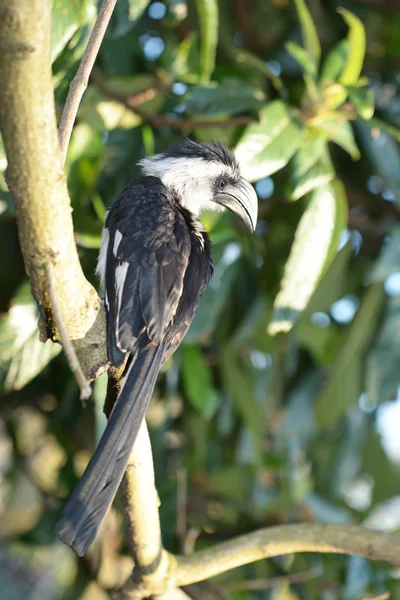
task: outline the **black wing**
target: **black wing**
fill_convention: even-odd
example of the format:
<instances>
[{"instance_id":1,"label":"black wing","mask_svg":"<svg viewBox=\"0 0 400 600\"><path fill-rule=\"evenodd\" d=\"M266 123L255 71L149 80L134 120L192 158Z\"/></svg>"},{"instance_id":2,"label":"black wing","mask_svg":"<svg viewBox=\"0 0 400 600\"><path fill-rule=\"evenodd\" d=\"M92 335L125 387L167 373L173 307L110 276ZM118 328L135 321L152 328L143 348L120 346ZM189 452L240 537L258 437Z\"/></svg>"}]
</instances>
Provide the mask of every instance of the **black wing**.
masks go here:
<instances>
[{"instance_id":1,"label":"black wing","mask_svg":"<svg viewBox=\"0 0 400 600\"><path fill-rule=\"evenodd\" d=\"M109 359L116 366L122 363L125 353L133 353L150 342L158 346L165 337L166 330L173 320L182 294L185 275L191 250L191 236L184 218L176 203L160 180L153 177L144 177L127 187L114 204L108 214L105 225L109 232L109 240L107 252L105 282L106 291L105 302L107 314L108 348Z\"/></svg>"}]
</instances>

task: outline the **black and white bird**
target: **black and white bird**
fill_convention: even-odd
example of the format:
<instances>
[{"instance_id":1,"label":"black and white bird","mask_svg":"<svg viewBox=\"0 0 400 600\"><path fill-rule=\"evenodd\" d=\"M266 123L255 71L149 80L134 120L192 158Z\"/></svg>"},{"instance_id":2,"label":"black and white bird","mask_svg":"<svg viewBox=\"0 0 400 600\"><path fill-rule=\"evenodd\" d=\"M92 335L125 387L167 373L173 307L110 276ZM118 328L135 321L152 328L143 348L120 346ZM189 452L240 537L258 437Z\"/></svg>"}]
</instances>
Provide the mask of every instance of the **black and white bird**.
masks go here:
<instances>
[{"instance_id":1,"label":"black and white bird","mask_svg":"<svg viewBox=\"0 0 400 600\"><path fill-rule=\"evenodd\" d=\"M118 367L129 354L129 362L124 382L100 442L85 472L66 505L57 525L57 535L81 557L90 545L117 492L138 432L151 398L160 368L179 346L191 323L203 293L208 286L213 270L209 239L198 218L200 211L228 209L238 216L251 231L255 229L257 217L257 196L252 186L241 176L238 162L224 145L217 143L198 143L187 140L170 150L140 161L145 176L131 183L116 200L106 216L97 270L105 290L108 356L111 363Z\"/></svg>"}]
</instances>

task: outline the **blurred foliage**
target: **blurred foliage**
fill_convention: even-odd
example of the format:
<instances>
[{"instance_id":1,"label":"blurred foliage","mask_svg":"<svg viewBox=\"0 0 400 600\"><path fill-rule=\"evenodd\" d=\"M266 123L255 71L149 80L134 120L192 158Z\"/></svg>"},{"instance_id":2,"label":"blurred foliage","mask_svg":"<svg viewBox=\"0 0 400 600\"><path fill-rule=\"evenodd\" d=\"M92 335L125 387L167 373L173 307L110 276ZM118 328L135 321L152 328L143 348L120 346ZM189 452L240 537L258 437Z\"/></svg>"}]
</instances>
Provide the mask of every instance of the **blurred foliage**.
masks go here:
<instances>
[{"instance_id":1,"label":"blurred foliage","mask_svg":"<svg viewBox=\"0 0 400 600\"><path fill-rule=\"evenodd\" d=\"M300 521L356 522L387 530L400 529L400 366L400 150L400 15L393 0L382 3L365 0L164 0L118 0L75 126L66 165L77 243L86 275L96 286L94 271L104 213L125 185L140 174L136 164L143 155L163 150L187 134L198 140L219 140L234 147L259 196L259 224L253 237L230 215L203 215L213 243L216 272L185 341L161 376L148 416L153 445L165 546L172 550L203 546L261 526ZM2 393L0 429L0 581L3 599L100 599L109 597L104 583L93 584L89 562L78 561L55 538L54 525L63 502L73 488L103 428L104 377L95 383L95 403L81 407L75 382L58 347L38 342L35 329L36 313L19 253L13 204L5 182L6 159L0 143L0 389ZM218 577L211 586L195 586L199 598L262 599L361 599L390 593L393 599L400 597L399 573L356 557L300 555L256 563ZM57 110L60 115L69 84L77 68L97 12L96 0L53 0L52 59ZM107 547L127 550L118 526L108 530ZM254 578L259 582L250 592L245 583ZM268 579L282 577L271 586Z\"/></svg>"}]
</instances>

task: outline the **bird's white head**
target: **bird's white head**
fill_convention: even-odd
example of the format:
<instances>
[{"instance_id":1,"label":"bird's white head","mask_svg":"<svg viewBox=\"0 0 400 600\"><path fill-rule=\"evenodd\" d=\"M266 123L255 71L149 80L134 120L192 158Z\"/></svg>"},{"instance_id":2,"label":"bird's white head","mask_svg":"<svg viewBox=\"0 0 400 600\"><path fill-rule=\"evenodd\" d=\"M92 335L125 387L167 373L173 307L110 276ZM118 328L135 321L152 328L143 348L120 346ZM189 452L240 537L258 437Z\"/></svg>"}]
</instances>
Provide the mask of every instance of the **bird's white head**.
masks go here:
<instances>
[{"instance_id":1,"label":"bird's white head","mask_svg":"<svg viewBox=\"0 0 400 600\"><path fill-rule=\"evenodd\" d=\"M141 160L139 164L142 168L145 174L160 178L164 185L176 195L182 205L197 217L202 210L222 210L226 208L230 210L244 222L248 228L254 231L256 225L258 208L257 196L253 187L240 175L240 167L234 155L222 144L215 142L200 143L189 140L185 140L170 150Z\"/></svg>"}]
</instances>

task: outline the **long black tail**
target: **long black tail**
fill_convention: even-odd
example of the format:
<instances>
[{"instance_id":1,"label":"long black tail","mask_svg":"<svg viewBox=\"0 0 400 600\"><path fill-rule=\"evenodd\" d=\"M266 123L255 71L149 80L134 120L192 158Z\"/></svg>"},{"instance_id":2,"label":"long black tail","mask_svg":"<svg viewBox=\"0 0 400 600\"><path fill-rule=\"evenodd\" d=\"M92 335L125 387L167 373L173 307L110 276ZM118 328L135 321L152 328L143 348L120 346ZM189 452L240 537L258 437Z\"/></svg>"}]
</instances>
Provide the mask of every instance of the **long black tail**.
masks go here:
<instances>
[{"instance_id":1,"label":"long black tail","mask_svg":"<svg viewBox=\"0 0 400 600\"><path fill-rule=\"evenodd\" d=\"M57 535L66 544L70 546L78 556L83 556L95 537L99 527L107 512L116 494L124 473L138 432L151 398L163 357L163 347L150 346L141 352L129 368L126 378L100 442L83 475L68 501L57 524Z\"/></svg>"}]
</instances>

